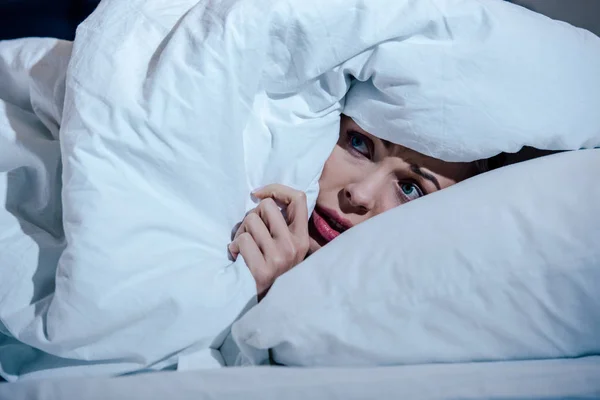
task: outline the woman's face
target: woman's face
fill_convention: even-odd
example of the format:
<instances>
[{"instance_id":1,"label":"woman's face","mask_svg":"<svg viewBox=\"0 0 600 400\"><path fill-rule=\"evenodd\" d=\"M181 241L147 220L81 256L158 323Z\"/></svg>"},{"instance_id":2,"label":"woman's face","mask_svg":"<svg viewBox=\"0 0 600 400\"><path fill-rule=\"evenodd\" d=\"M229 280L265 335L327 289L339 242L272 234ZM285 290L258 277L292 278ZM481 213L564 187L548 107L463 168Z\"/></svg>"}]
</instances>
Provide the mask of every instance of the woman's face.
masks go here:
<instances>
[{"instance_id":1,"label":"woman's face","mask_svg":"<svg viewBox=\"0 0 600 400\"><path fill-rule=\"evenodd\" d=\"M474 175L474 167L467 163L449 163L426 156L406 148L375 137L362 129L349 117L342 116L339 140L325 166L319 182L320 190L314 211L309 221L310 243L310 254L329 242L345 230L383 212L428 194L445 188Z\"/></svg>"}]
</instances>

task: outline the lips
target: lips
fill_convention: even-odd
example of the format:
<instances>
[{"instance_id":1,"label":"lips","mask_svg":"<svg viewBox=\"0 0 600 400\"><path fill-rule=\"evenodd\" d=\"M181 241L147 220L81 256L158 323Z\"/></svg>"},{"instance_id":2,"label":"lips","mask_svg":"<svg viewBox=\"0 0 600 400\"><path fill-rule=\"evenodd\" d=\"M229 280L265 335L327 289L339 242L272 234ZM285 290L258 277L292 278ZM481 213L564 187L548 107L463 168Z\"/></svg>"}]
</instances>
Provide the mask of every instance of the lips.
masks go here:
<instances>
[{"instance_id":1,"label":"lips","mask_svg":"<svg viewBox=\"0 0 600 400\"><path fill-rule=\"evenodd\" d=\"M343 232L351 227L352 225L349 221L345 220L340 217L333 211L318 207L316 207L312 215L311 221L312 221L311 231L317 234L315 240L321 244L325 244L336 238Z\"/></svg>"}]
</instances>

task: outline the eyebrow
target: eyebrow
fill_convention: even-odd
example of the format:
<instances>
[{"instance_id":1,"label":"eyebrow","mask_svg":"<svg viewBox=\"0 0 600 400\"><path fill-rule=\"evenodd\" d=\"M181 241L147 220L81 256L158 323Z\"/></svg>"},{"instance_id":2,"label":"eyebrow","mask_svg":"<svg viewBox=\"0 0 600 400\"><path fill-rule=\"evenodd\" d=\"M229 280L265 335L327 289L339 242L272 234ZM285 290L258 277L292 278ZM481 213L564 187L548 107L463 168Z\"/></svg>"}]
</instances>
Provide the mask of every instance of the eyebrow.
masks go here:
<instances>
[{"instance_id":1,"label":"eyebrow","mask_svg":"<svg viewBox=\"0 0 600 400\"><path fill-rule=\"evenodd\" d=\"M432 175L422 170L421 170L419 166L415 164L411 164L410 167L411 171L420 176L430 181L435 185L438 190L441 190L441 185L440 185L438 180Z\"/></svg>"},{"instance_id":2,"label":"eyebrow","mask_svg":"<svg viewBox=\"0 0 600 400\"><path fill-rule=\"evenodd\" d=\"M441 190L441 186L439 182L436 177L422 170L421 170L419 166L415 164L411 164L410 167L411 171L416 174L428 180L433 183L438 190ZM395 145L393 143L389 141L384 139L380 139L386 149L390 149L390 148Z\"/></svg>"}]
</instances>

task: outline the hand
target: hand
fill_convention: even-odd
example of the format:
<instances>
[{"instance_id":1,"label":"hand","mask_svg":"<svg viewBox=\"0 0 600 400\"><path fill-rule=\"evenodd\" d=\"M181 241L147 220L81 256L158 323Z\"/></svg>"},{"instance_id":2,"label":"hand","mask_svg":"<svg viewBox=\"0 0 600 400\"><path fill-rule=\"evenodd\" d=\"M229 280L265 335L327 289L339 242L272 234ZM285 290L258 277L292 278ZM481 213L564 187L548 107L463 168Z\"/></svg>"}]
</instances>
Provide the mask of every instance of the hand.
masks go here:
<instances>
[{"instance_id":1,"label":"hand","mask_svg":"<svg viewBox=\"0 0 600 400\"><path fill-rule=\"evenodd\" d=\"M242 255L256 282L259 299L264 296L277 277L286 272L304 260L309 248L308 219L308 212L305 193L280 184L271 184L252 193L255 197L261 200L258 206L247 214L238 229L232 242L228 247L234 261L240 253ZM278 205L282 205L286 214L285 218Z\"/></svg>"}]
</instances>

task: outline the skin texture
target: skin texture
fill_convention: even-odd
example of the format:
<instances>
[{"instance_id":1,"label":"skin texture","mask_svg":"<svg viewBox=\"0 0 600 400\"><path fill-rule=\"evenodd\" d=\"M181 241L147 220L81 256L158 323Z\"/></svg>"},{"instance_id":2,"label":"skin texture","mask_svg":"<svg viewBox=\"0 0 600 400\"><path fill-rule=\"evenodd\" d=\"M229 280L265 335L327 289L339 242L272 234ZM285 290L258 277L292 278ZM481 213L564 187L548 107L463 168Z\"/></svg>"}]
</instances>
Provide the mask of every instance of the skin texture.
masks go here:
<instances>
[{"instance_id":1,"label":"skin texture","mask_svg":"<svg viewBox=\"0 0 600 400\"><path fill-rule=\"evenodd\" d=\"M319 182L320 188L314 212L309 217L304 193L279 184L268 185L252 194L261 201L257 207L249 212L240 225L228 249L235 260L241 253L256 281L259 298L264 296L277 277L289 270L333 239L342 232L372 217L398 206L449 186L475 175L475 167L469 163L449 163L426 156L401 146L377 138L360 128L350 117L342 116L339 140L325 165ZM280 211L280 207L285 210L285 215Z\"/></svg>"}]
</instances>

